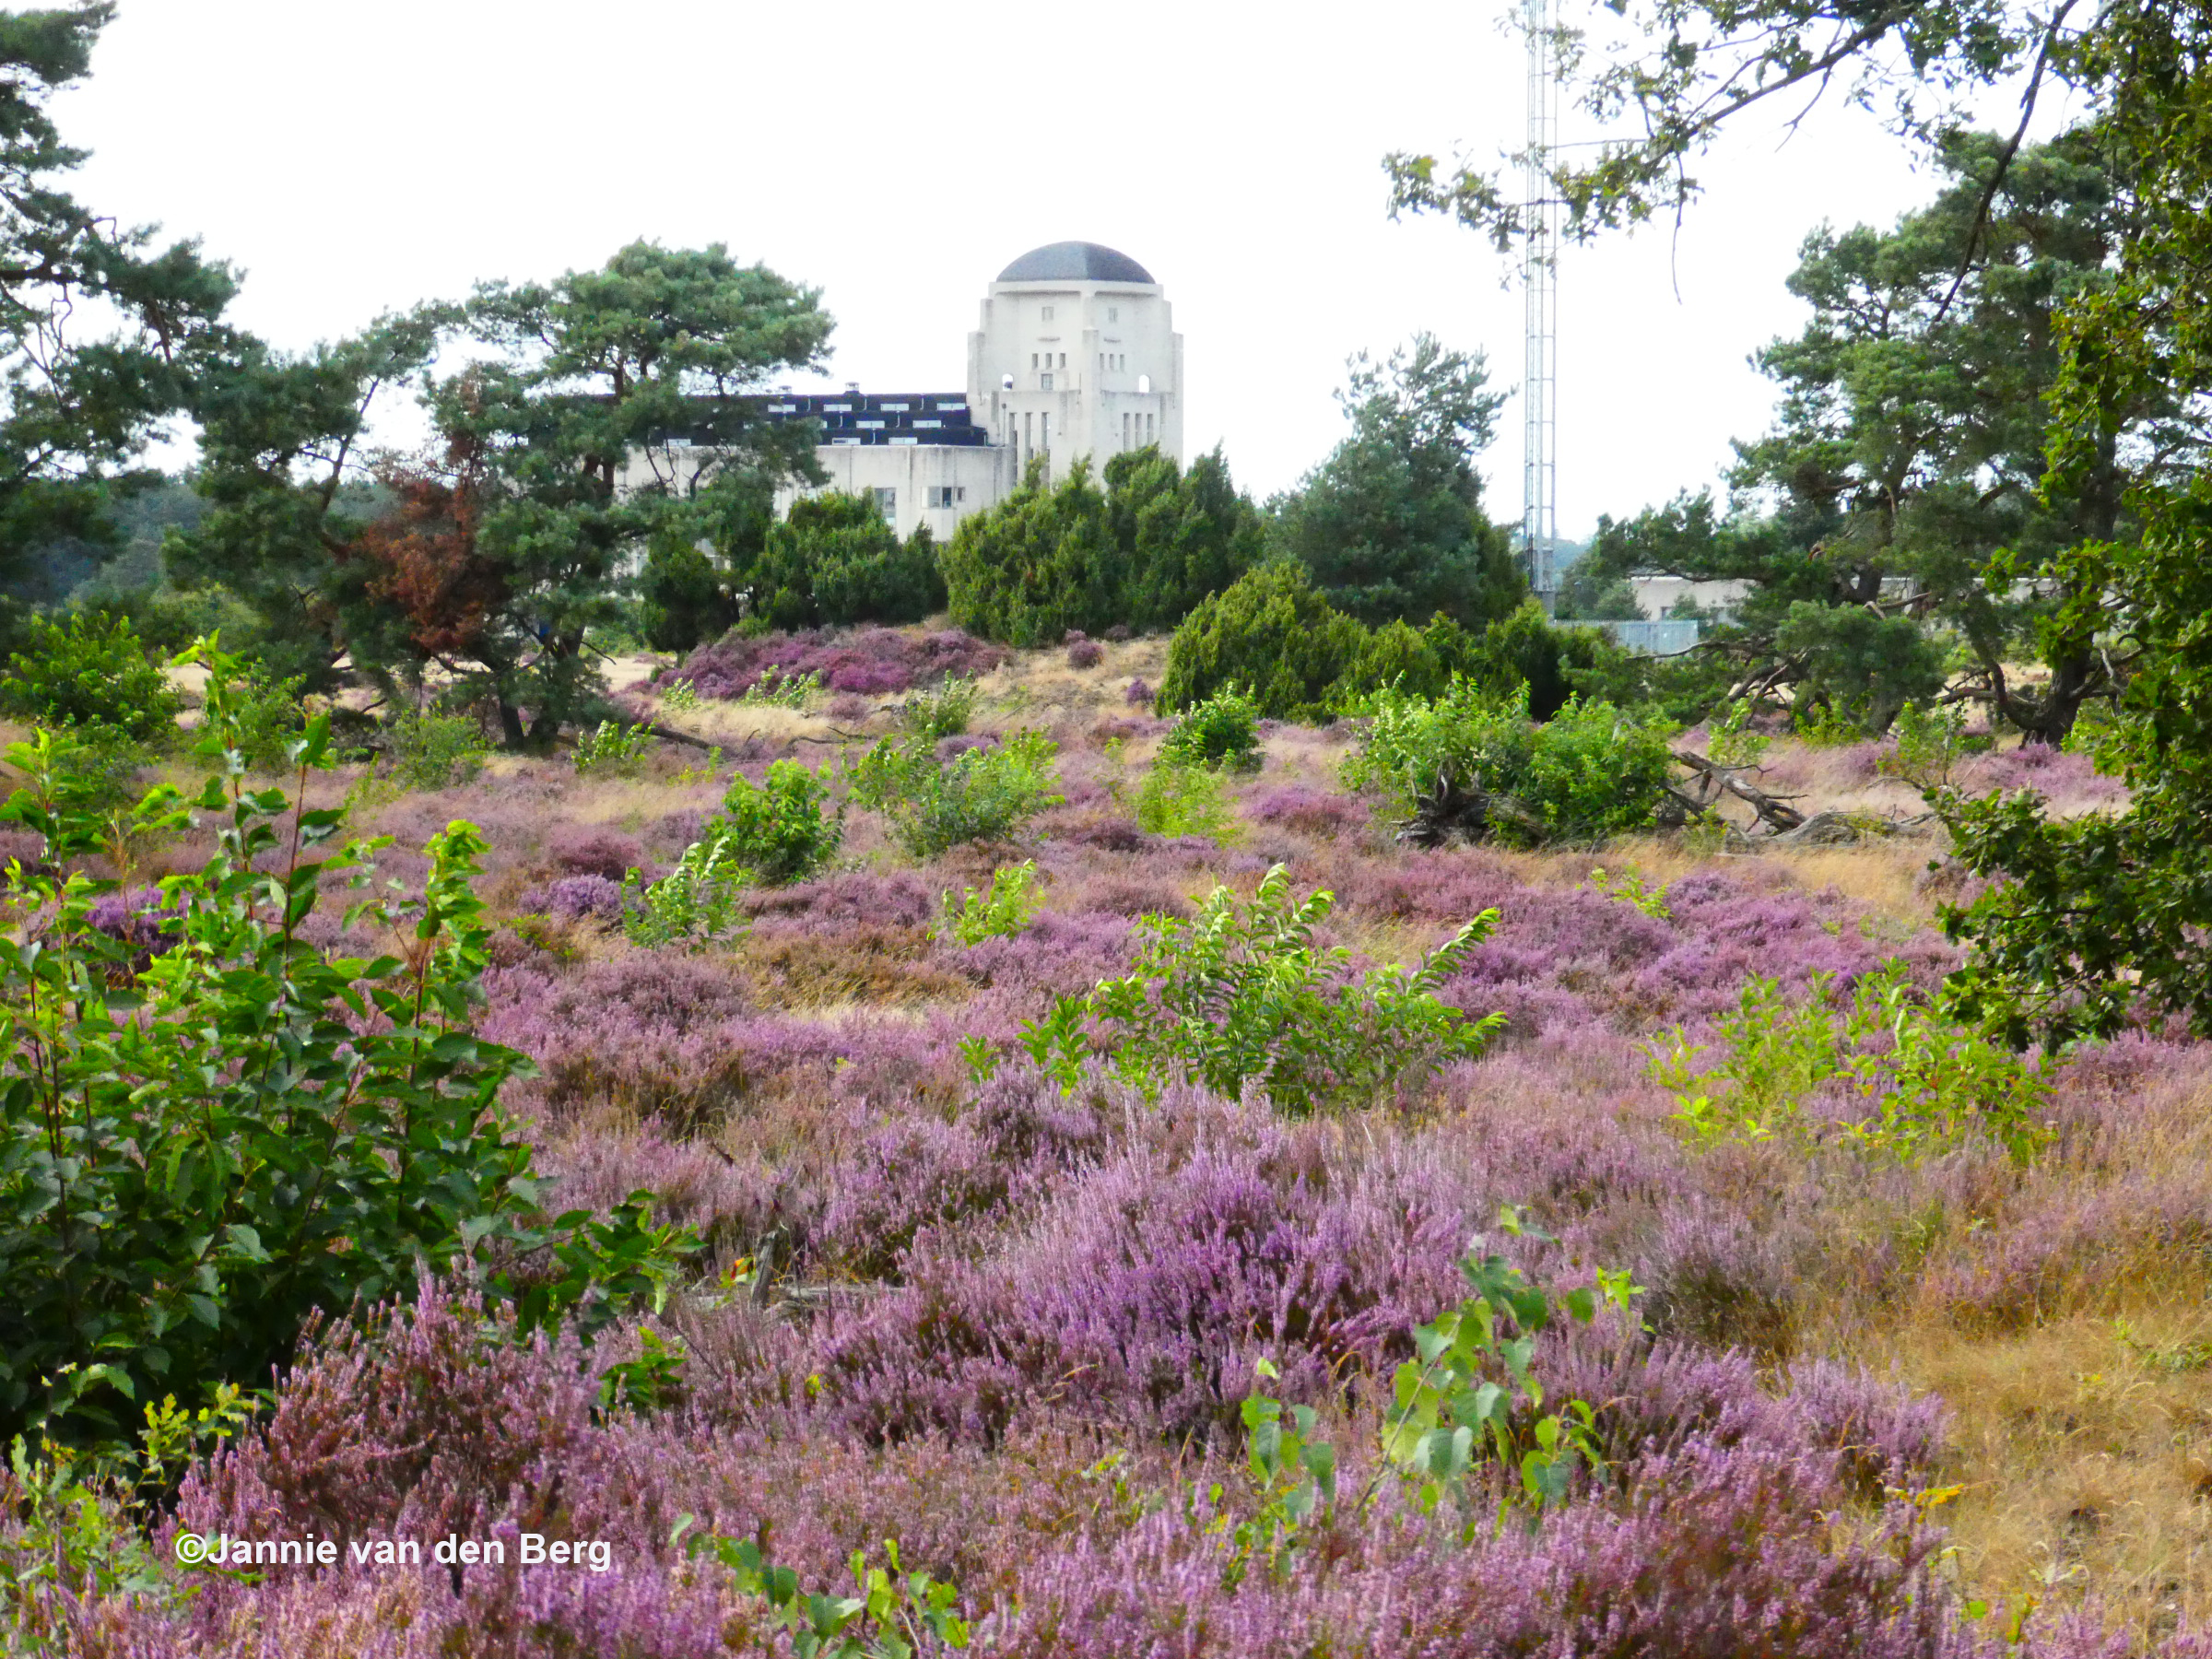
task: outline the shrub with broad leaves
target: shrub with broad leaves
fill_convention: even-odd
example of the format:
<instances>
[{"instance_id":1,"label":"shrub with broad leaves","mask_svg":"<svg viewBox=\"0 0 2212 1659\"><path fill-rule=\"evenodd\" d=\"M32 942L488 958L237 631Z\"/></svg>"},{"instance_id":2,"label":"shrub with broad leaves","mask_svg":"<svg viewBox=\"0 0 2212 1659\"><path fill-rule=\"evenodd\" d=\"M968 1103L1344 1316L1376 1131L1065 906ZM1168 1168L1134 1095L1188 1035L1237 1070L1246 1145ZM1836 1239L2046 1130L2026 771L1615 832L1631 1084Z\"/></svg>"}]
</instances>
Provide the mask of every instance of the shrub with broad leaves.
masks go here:
<instances>
[{"instance_id":1,"label":"shrub with broad leaves","mask_svg":"<svg viewBox=\"0 0 2212 1659\"><path fill-rule=\"evenodd\" d=\"M1386 690L1373 700L1371 723L1342 770L1347 787L1376 793L1406 819L1406 839L1427 845L1459 838L1529 847L1561 841L1590 841L1647 827L1670 776L1669 725L1647 712L1618 710L1608 703L1571 700L1547 723L1533 721L1522 698L1510 700L1458 678L1441 698L1429 699Z\"/></svg>"},{"instance_id":2,"label":"shrub with broad leaves","mask_svg":"<svg viewBox=\"0 0 2212 1659\"><path fill-rule=\"evenodd\" d=\"M571 1308L600 1321L623 1305L616 1258L657 1266L678 1241L647 1227L641 1207L601 1237L578 1215L541 1226L530 1151L498 1106L501 1085L529 1070L525 1057L475 1037L471 1023L489 935L471 885L486 843L460 821L431 839L420 893L358 904L347 920L391 930L401 952L370 960L327 956L304 936L324 881L344 873L365 881L380 841L329 851L343 816L279 788L248 791L231 692L241 665L204 643L193 658L209 669L208 735L200 748L222 768L189 805L217 821L217 848L201 869L163 881L164 946L139 967L134 945L96 926L94 912L114 886L71 868L101 829L75 806L49 736L12 747L8 760L24 780L0 814L41 839L39 865L6 869L4 903L17 924L0 948L0 1206L10 1218L0 1260L0 1438L36 1423L59 1439L113 1438L139 1404L169 1392L197 1404L226 1381L258 1384L285 1356L308 1315L407 1290L423 1262L442 1272L490 1246L514 1254L558 1245L564 1273L527 1292L500 1269L483 1281L493 1299L528 1298L538 1320ZM329 717L316 716L288 748L299 782L333 760ZM140 820L178 823L187 802L165 785L139 804Z\"/></svg>"},{"instance_id":3,"label":"shrub with broad leaves","mask_svg":"<svg viewBox=\"0 0 2212 1659\"><path fill-rule=\"evenodd\" d=\"M1157 915L1143 918L1137 971L1100 984L1087 995L1061 997L1046 1019L1025 1026L1023 1044L1040 1063L1072 1085L1095 1040L1117 1071L1153 1094L1171 1081L1184 1079L1231 1096L1254 1083L1280 1111L1299 1115L1372 1105L1417 1088L1447 1062L1477 1056L1504 1021L1498 1014L1472 1020L1435 994L1497 924L1494 910L1470 920L1411 972L1389 963L1355 975L1347 947L1317 948L1313 936L1334 903L1326 890L1295 900L1284 866L1271 867L1248 905L1227 888L1217 888L1190 920Z\"/></svg>"},{"instance_id":4,"label":"shrub with broad leaves","mask_svg":"<svg viewBox=\"0 0 2212 1659\"><path fill-rule=\"evenodd\" d=\"M718 841L730 860L746 868L759 886L783 886L806 879L834 859L843 841L843 811L825 812L828 791L818 778L795 759L772 762L759 786L739 774L724 798L722 815L706 826L703 838Z\"/></svg>"},{"instance_id":5,"label":"shrub with broad leaves","mask_svg":"<svg viewBox=\"0 0 2212 1659\"><path fill-rule=\"evenodd\" d=\"M935 745L916 735L881 740L851 769L853 798L865 808L884 813L902 848L919 860L967 842L1005 841L1036 814L1062 800L1053 765L1058 745L1040 732L1022 732L995 744L965 748L947 760L939 759Z\"/></svg>"}]
</instances>

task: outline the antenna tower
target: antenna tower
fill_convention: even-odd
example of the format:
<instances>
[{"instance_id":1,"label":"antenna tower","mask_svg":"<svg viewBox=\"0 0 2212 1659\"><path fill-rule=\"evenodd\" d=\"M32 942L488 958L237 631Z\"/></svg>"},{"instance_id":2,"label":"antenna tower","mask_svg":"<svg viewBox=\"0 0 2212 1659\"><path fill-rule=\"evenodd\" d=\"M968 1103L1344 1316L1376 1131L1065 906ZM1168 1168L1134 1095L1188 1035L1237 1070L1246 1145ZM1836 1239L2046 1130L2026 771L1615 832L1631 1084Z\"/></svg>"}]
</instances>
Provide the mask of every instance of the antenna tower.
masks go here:
<instances>
[{"instance_id":1,"label":"antenna tower","mask_svg":"<svg viewBox=\"0 0 2212 1659\"><path fill-rule=\"evenodd\" d=\"M1523 385L1524 429L1522 544L1530 582L1549 611L1558 583L1554 567L1556 534L1557 344L1556 290L1559 207L1547 171L1558 138L1558 90L1553 69L1552 0L1523 0L1527 48L1527 146L1524 164L1524 221L1522 272L1524 296L1524 372Z\"/></svg>"}]
</instances>

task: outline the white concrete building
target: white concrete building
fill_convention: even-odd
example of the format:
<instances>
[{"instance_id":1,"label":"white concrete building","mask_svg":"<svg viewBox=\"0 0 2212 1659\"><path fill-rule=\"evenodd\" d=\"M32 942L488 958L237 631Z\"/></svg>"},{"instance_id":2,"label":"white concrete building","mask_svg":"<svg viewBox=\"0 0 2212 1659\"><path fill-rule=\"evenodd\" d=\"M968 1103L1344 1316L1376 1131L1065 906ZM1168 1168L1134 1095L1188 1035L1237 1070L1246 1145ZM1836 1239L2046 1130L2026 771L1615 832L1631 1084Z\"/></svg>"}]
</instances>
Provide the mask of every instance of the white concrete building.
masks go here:
<instances>
[{"instance_id":1,"label":"white concrete building","mask_svg":"<svg viewBox=\"0 0 2212 1659\"><path fill-rule=\"evenodd\" d=\"M968 393L971 408L991 432L995 444L1027 462L1041 454L1053 479L1061 477L1077 458L1088 456L1096 468L1115 453L1156 444L1181 464L1182 450L1182 343L1160 285L1135 259L1092 242L1061 242L1030 251L1002 271L981 305L980 327L969 338Z\"/></svg>"},{"instance_id":2,"label":"white concrete building","mask_svg":"<svg viewBox=\"0 0 2212 1659\"><path fill-rule=\"evenodd\" d=\"M1160 285L1135 259L1094 243L1069 241L1031 250L1003 270L981 303L981 327L969 336L966 389L959 393L867 394L855 382L841 394L778 394L765 403L770 419L816 419L823 429L816 458L830 477L823 488L873 496L902 538L925 523L938 541L947 540L962 518L997 503L1020 484L1030 460L1042 458L1048 481L1063 479L1078 458L1088 457L1096 473L1114 454L1155 444L1180 464L1182 456L1182 343ZM683 477L694 440L675 432L629 460L627 481ZM786 512L799 489L788 485L778 494L778 512Z\"/></svg>"}]
</instances>

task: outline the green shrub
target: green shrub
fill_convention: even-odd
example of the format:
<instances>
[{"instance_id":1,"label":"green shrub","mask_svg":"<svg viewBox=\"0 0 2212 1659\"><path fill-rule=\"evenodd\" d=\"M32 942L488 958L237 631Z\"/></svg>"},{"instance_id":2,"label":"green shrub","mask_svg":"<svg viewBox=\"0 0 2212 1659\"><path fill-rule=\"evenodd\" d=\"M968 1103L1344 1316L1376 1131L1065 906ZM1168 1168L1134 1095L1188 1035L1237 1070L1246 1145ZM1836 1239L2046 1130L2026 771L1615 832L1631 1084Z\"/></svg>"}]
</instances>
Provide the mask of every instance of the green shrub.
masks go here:
<instances>
[{"instance_id":1,"label":"green shrub","mask_svg":"<svg viewBox=\"0 0 2212 1659\"><path fill-rule=\"evenodd\" d=\"M1202 602L1175 630L1156 706L1164 713L1192 708L1219 692L1241 687L1261 716L1308 720L1326 717L1340 680L1367 647L1368 634L1359 622L1332 609L1300 566L1277 561L1249 572L1225 591Z\"/></svg>"},{"instance_id":2,"label":"green shrub","mask_svg":"<svg viewBox=\"0 0 2212 1659\"><path fill-rule=\"evenodd\" d=\"M1035 889L1037 868L1034 860L995 870L986 891L965 888L957 902L949 889L942 897L943 916L936 936L969 948L993 938L1013 938L1027 929L1036 909Z\"/></svg>"},{"instance_id":3,"label":"green shrub","mask_svg":"<svg viewBox=\"0 0 2212 1659\"><path fill-rule=\"evenodd\" d=\"M948 763L937 760L933 745L914 736L883 739L851 770L853 798L865 807L885 813L895 836L911 856L926 859L964 842L1004 841L1035 814L1061 800L1052 765L1058 745L1041 734L1024 731L994 746L965 749Z\"/></svg>"},{"instance_id":4,"label":"green shrub","mask_svg":"<svg viewBox=\"0 0 2212 1659\"><path fill-rule=\"evenodd\" d=\"M743 579L751 591L748 616L766 629L792 630L868 622L893 624L918 621L944 608L947 594L932 534L924 524L902 544L872 496L830 491L795 500L786 519L769 527L760 551Z\"/></svg>"},{"instance_id":5,"label":"green shrub","mask_svg":"<svg viewBox=\"0 0 2212 1659\"><path fill-rule=\"evenodd\" d=\"M708 827L708 834L721 843L735 863L745 867L760 886L783 886L807 877L836 856L843 839L843 809L832 815L823 811L828 791L815 775L794 759L771 762L760 785L756 786L741 775L735 777L724 800L722 815Z\"/></svg>"},{"instance_id":6,"label":"green shrub","mask_svg":"<svg viewBox=\"0 0 2212 1659\"><path fill-rule=\"evenodd\" d=\"M1253 700L1231 684L1182 712L1162 743L1159 756L1164 762L1184 765L1227 765L1240 771L1256 770L1261 763L1256 727L1260 712Z\"/></svg>"},{"instance_id":7,"label":"green shrub","mask_svg":"<svg viewBox=\"0 0 2212 1659\"><path fill-rule=\"evenodd\" d=\"M751 923L741 908L742 895L753 878L728 843L719 837L708 837L687 847L675 869L649 886L637 868L626 872L621 893L625 935L633 943L652 948L679 943L692 949L702 949L732 940L748 930Z\"/></svg>"},{"instance_id":8,"label":"green shrub","mask_svg":"<svg viewBox=\"0 0 2212 1659\"><path fill-rule=\"evenodd\" d=\"M429 791L452 788L473 781L482 771L483 757L490 750L479 724L472 718L425 713L404 713L386 724L382 734L393 780L409 789Z\"/></svg>"},{"instance_id":9,"label":"green shrub","mask_svg":"<svg viewBox=\"0 0 2212 1659\"><path fill-rule=\"evenodd\" d=\"M236 691L236 715L240 747L250 771L273 773L284 764L290 741L303 730L308 716L303 702L305 677L273 678L258 669Z\"/></svg>"},{"instance_id":10,"label":"green shrub","mask_svg":"<svg viewBox=\"0 0 2212 1659\"><path fill-rule=\"evenodd\" d=\"M1164 759L1148 771L1130 802L1133 818L1143 831L1167 837L1199 836L1225 846L1236 834L1237 823L1221 774L1212 768Z\"/></svg>"},{"instance_id":11,"label":"green shrub","mask_svg":"<svg viewBox=\"0 0 2212 1659\"><path fill-rule=\"evenodd\" d=\"M1631 656L1595 629L1556 626L1547 617L1533 597L1506 618L1490 623L1484 630L1463 671L1466 677L1503 693L1518 683L1526 685L1526 704L1535 719L1547 722L1587 687L1606 686L1635 690L1640 700L1646 660Z\"/></svg>"},{"instance_id":12,"label":"green shrub","mask_svg":"<svg viewBox=\"0 0 2212 1659\"><path fill-rule=\"evenodd\" d=\"M420 897L371 899L371 922L411 935L406 959L327 959L301 935L326 878L347 870L365 879L371 845L329 852L341 813L303 808L280 838L276 823L299 804L284 789L246 790L231 695L239 664L204 646L197 659L209 668L207 754L225 767L189 805L217 826L217 849L201 870L163 881L164 947L134 972L133 947L92 926L92 907L114 884L52 874L89 847L102 828L73 807L48 736L12 748L9 761L25 779L0 814L42 838L42 859L0 877L14 914L47 913L40 947L0 950L0 1209L10 1218L0 1263L0 1439L40 1423L59 1439L114 1438L137 1405L166 1392L196 1405L226 1380L257 1383L288 1357L308 1314L411 1292L423 1267L444 1274L485 1243L507 1254L555 1248L568 1276L518 1288L504 1268L481 1276L488 1296L515 1300L533 1326L573 1310L591 1330L673 1269L682 1236L650 1229L641 1203L602 1224L577 1213L539 1227L530 1151L500 1109L500 1088L529 1062L470 1032L489 935L472 886L484 842L463 822L432 838ZM287 761L312 769L331 763L330 719L311 720ZM141 802L140 819L177 821L187 803L166 786Z\"/></svg>"},{"instance_id":13,"label":"green shrub","mask_svg":"<svg viewBox=\"0 0 2212 1659\"><path fill-rule=\"evenodd\" d=\"M645 724L628 725L603 719L593 731L579 734L572 759L577 774L635 777L653 741L652 733Z\"/></svg>"},{"instance_id":14,"label":"green shrub","mask_svg":"<svg viewBox=\"0 0 2212 1659\"><path fill-rule=\"evenodd\" d=\"M1653 716L1623 712L1608 704L1571 702L1543 725L1487 688L1458 679L1444 697L1431 700L1386 692L1375 699L1372 721L1342 769L1347 787L1378 793L1396 811L1426 825L1433 840L1453 832L1529 847L1560 840L1589 841L1646 827L1669 777L1668 727Z\"/></svg>"},{"instance_id":15,"label":"green shrub","mask_svg":"<svg viewBox=\"0 0 2212 1659\"><path fill-rule=\"evenodd\" d=\"M1033 464L1020 487L994 507L964 520L941 556L952 619L977 636L1028 647L1058 642L1070 629L1099 635L1116 623L1147 631L1173 626L1204 598L1225 589L1259 559L1264 533L1258 511L1234 488L1219 453L1198 458L1186 472L1155 448L1118 453L1107 462L1101 485L1080 460L1059 485L1047 488L1041 463Z\"/></svg>"},{"instance_id":16,"label":"green shrub","mask_svg":"<svg viewBox=\"0 0 2212 1659\"><path fill-rule=\"evenodd\" d=\"M978 694L973 677L947 676L935 690L918 689L909 694L898 712L899 725L917 740L933 744L943 737L964 735L969 728Z\"/></svg>"},{"instance_id":17,"label":"green shrub","mask_svg":"<svg viewBox=\"0 0 2212 1659\"><path fill-rule=\"evenodd\" d=\"M2025 1164L2049 1136L2041 1120L2051 1089L2045 1074L1933 1006L1912 987L1905 963L1894 961L1857 983L1848 1008L1833 1008L1833 975L1815 974L1806 998L1793 1002L1773 979L1755 978L1741 992L1737 1012L1719 1021L1720 1062L1700 1072L1693 1063L1701 1053L1679 1029L1652 1057L1652 1075L1677 1096L1676 1122L1694 1145L1780 1138L1806 1147L1829 1141L1910 1163L1979 1141L1994 1142ZM1806 1112L1806 1097L1834 1081L1865 1108L1863 1117L1829 1119Z\"/></svg>"},{"instance_id":18,"label":"green shrub","mask_svg":"<svg viewBox=\"0 0 2212 1659\"><path fill-rule=\"evenodd\" d=\"M1772 739L1749 726L1755 711L1751 699L1721 702L1707 717L1708 758L1723 767L1746 768L1758 766Z\"/></svg>"},{"instance_id":19,"label":"green shrub","mask_svg":"<svg viewBox=\"0 0 2212 1659\"><path fill-rule=\"evenodd\" d=\"M1124 979L1103 982L1084 997L1062 997L1046 1020L1025 1028L1024 1042L1033 1056L1070 1085L1095 1039L1117 1071L1151 1094L1181 1077L1233 1097L1253 1082L1282 1111L1298 1114L1364 1107L1417 1088L1449 1061L1477 1056L1503 1021L1501 1014L1473 1020L1436 998L1436 990L1496 925L1495 910L1472 919L1412 972L1388 963L1354 978L1346 947L1319 950L1312 936L1334 904L1326 890L1293 901L1286 870L1271 867L1248 906L1226 888L1217 888L1190 921L1157 914L1142 919L1137 970Z\"/></svg>"},{"instance_id":20,"label":"green shrub","mask_svg":"<svg viewBox=\"0 0 2212 1659\"><path fill-rule=\"evenodd\" d=\"M1411 1333L1415 1357L1401 1362L1394 1376L1377 1470L1354 1502L1351 1522L1362 1521L1389 1471L1398 1477L1412 1508L1430 1515L1449 1500L1466 1527L1500 1524L1507 1500L1496 1493L1500 1479L1536 1511L1567 1502L1580 1469L1603 1470L1594 1406L1572 1397L1540 1416L1547 1393L1533 1371L1542 1335L1566 1319L1590 1325L1603 1300L1627 1319L1641 1288L1627 1270L1596 1269L1594 1285L1560 1292L1531 1280L1503 1255L1469 1253L1458 1264L1473 1295ZM1312 1438L1319 1421L1316 1409L1254 1394L1242 1403L1250 1469L1258 1487L1256 1513L1233 1528L1229 1571L1240 1578L1256 1562L1283 1574L1316 1532L1339 1531L1336 1450ZM1559 1241L1524 1223L1518 1209L1507 1206L1499 1216L1502 1231L1544 1245ZM1261 1360L1261 1377L1280 1375L1271 1361Z\"/></svg>"},{"instance_id":21,"label":"green shrub","mask_svg":"<svg viewBox=\"0 0 2212 1659\"><path fill-rule=\"evenodd\" d=\"M127 618L76 613L63 621L33 617L27 621L21 644L0 676L0 712L44 726L111 731L143 744L171 731L183 702L160 668L152 664Z\"/></svg>"},{"instance_id":22,"label":"green shrub","mask_svg":"<svg viewBox=\"0 0 2212 1659\"><path fill-rule=\"evenodd\" d=\"M1957 705L1924 708L1910 701L1900 710L1895 724L1895 748L1877 761L1877 769L1929 794L1949 787L1955 768L1969 751L1971 741L1965 735L1965 709Z\"/></svg>"}]
</instances>

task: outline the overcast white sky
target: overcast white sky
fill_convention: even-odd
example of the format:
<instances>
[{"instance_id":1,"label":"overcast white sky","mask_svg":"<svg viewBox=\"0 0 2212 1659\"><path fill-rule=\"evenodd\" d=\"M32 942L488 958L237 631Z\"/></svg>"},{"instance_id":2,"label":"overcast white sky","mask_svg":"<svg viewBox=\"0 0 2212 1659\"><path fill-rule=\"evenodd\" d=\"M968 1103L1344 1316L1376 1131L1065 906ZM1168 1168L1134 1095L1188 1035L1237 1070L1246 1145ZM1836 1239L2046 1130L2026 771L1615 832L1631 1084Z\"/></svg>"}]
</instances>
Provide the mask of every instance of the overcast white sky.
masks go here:
<instances>
[{"instance_id":1,"label":"overcast white sky","mask_svg":"<svg viewBox=\"0 0 2212 1659\"><path fill-rule=\"evenodd\" d=\"M1333 391L1347 354L1426 330L1489 353L1496 385L1519 379L1521 300L1488 244L1441 222L1389 222L1380 158L1394 147L1496 154L1515 147L1524 124L1522 44L1498 27L1499 0L1269 6L1191 1L1173 8L671 0L629 7L596 0L125 0L85 84L57 106L65 137L94 150L80 192L95 208L196 237L247 273L239 319L288 348L347 334L377 313L496 276L529 279L596 265L634 237L691 246L715 241L821 290L836 321L834 377L885 390L957 389L983 287L1016 254L1051 240L1088 239L1126 251L1162 281L1186 343L1188 448L1223 443L1239 482L1261 495L1291 485L1342 433ZM1776 120L1744 126L1701 169L1710 192L1676 241L1665 228L1564 255L1560 281L1560 531L1570 535L1715 478L1732 437L1756 435L1772 403L1747 354L1803 319L1782 282L1816 222L1888 221L1934 189L1870 118L1840 108L1820 112L1784 145ZM1510 405L1486 465L1495 517L1519 516L1518 407Z\"/></svg>"}]
</instances>

